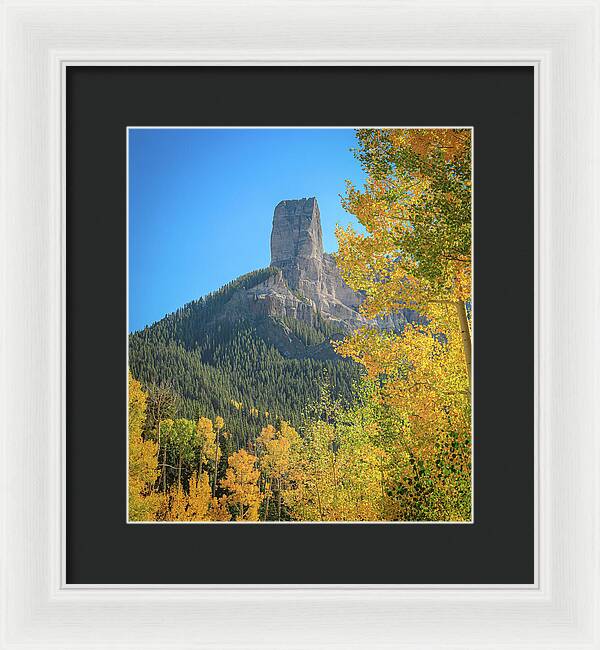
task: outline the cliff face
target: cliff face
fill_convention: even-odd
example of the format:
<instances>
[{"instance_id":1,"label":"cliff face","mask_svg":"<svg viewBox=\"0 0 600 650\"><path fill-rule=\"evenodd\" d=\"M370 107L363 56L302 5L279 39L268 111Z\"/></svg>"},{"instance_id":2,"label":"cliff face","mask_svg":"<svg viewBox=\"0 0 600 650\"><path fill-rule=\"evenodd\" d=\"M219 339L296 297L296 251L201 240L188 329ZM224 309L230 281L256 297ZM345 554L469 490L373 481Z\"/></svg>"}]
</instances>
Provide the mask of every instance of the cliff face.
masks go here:
<instances>
[{"instance_id":1,"label":"cliff face","mask_svg":"<svg viewBox=\"0 0 600 650\"><path fill-rule=\"evenodd\" d=\"M275 207L271 237L271 264L281 268L294 261L307 260L319 261L323 253L322 234L320 219L320 212L316 199L314 198L282 201Z\"/></svg>"},{"instance_id":2,"label":"cliff face","mask_svg":"<svg viewBox=\"0 0 600 650\"><path fill-rule=\"evenodd\" d=\"M358 312L360 297L343 282L332 256L324 253L319 208L315 197L306 199L282 201L275 207L271 240L271 266L280 269L283 277L289 288L294 294L303 296L314 310L318 311L323 317L340 322L349 329L358 326L362 320Z\"/></svg>"},{"instance_id":3,"label":"cliff face","mask_svg":"<svg viewBox=\"0 0 600 650\"><path fill-rule=\"evenodd\" d=\"M358 311L362 296L346 285L341 276L332 255L324 252L319 207L315 197L302 199L281 201L275 208L271 238L271 267L275 270L268 280L246 291L250 302L249 311L266 316L294 318L312 324L319 317L346 332L369 323ZM407 309L396 314L370 323L374 326L389 329L401 329L406 322L414 319L415 315Z\"/></svg>"}]
</instances>

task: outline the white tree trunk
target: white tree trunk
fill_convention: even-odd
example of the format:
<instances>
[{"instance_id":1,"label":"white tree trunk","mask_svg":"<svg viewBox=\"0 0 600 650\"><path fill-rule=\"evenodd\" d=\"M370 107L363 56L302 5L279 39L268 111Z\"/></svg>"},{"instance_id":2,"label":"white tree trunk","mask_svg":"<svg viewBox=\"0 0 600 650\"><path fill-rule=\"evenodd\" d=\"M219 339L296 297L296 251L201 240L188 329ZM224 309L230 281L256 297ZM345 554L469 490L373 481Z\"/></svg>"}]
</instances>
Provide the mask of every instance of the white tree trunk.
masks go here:
<instances>
[{"instance_id":1,"label":"white tree trunk","mask_svg":"<svg viewBox=\"0 0 600 650\"><path fill-rule=\"evenodd\" d=\"M458 301L455 304L460 326L462 341L465 360L469 382L469 387L471 390L472 380L472 355L471 336L467 313L466 304L464 301Z\"/></svg>"}]
</instances>

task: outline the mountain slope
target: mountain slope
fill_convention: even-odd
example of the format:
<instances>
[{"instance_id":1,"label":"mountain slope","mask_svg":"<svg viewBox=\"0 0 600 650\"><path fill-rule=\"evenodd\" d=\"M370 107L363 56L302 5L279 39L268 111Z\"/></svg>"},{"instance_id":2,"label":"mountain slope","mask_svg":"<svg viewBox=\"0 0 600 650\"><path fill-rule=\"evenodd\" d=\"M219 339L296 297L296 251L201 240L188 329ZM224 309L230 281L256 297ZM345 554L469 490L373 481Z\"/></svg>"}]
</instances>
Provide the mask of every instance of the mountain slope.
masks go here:
<instances>
[{"instance_id":1,"label":"mountain slope","mask_svg":"<svg viewBox=\"0 0 600 650\"><path fill-rule=\"evenodd\" d=\"M278 319L272 315L258 316L241 312L237 319L230 303L239 299L238 292L248 288L270 273L270 268L245 275L213 295L190 304L130 337L129 350L131 372L146 384L170 384L181 398L180 415L194 419L201 415L213 418L217 415L224 417L229 429L242 445L259 433L262 426L281 417L296 425L300 424L303 410L307 404L317 399L325 374L335 393L349 400L351 385L359 377L356 365L335 355L328 341L338 335L334 328L315 316L314 325L283 316Z\"/></svg>"},{"instance_id":2,"label":"mountain slope","mask_svg":"<svg viewBox=\"0 0 600 650\"><path fill-rule=\"evenodd\" d=\"M362 297L344 284L331 256L323 252L319 209L316 198L281 202L275 209L271 242L271 266L242 276L211 295L188 304L154 324L130 336L129 355L131 372L146 385L153 383L171 385L181 398L180 416L196 419L200 414L212 418L220 414L239 444L252 440L266 423L282 417L298 427L308 405L318 398L323 381L330 383L333 394L347 400L351 397L352 384L358 377L358 367L352 362L337 356L329 342L362 325L399 329L416 315L406 310L382 321L369 323L357 311Z\"/></svg>"}]
</instances>

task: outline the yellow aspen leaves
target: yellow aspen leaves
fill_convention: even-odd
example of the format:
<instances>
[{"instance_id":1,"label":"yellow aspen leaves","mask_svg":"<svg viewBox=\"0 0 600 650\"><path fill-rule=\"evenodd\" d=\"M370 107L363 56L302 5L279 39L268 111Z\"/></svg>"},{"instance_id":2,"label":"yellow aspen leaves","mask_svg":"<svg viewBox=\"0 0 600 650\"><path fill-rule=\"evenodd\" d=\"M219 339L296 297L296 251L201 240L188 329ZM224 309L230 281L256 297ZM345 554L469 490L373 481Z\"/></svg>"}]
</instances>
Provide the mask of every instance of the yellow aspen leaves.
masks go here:
<instances>
[{"instance_id":1,"label":"yellow aspen leaves","mask_svg":"<svg viewBox=\"0 0 600 650\"><path fill-rule=\"evenodd\" d=\"M227 502L234 513L234 520L258 521L258 511L262 498L258 484L260 472L257 466L257 457L242 449L230 456L225 477L221 482L221 487L228 492Z\"/></svg>"},{"instance_id":2,"label":"yellow aspen leaves","mask_svg":"<svg viewBox=\"0 0 600 650\"><path fill-rule=\"evenodd\" d=\"M146 405L147 397L139 382L129 374L128 426L129 470L128 497L128 512L130 521L141 521L153 519L160 504L160 497L153 491L153 487L158 477L158 444L150 440L144 440L142 436L142 429L146 415Z\"/></svg>"}]
</instances>

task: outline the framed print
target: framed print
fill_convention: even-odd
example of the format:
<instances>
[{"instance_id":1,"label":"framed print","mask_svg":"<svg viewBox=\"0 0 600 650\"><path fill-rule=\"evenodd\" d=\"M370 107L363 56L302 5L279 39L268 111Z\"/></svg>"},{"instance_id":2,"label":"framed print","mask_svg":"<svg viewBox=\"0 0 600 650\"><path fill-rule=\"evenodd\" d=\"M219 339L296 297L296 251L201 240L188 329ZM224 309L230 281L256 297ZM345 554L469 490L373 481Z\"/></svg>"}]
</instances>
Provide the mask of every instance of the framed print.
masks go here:
<instances>
[{"instance_id":1,"label":"framed print","mask_svg":"<svg viewBox=\"0 0 600 650\"><path fill-rule=\"evenodd\" d=\"M3 89L3 367L2 648L263 647L487 647L598 648L598 385L598 238L596 225L598 158L598 2L507 3L380 3L376 8L345 3L286 3L118 4L101 1L75 4L8 2L4 8Z\"/></svg>"}]
</instances>

